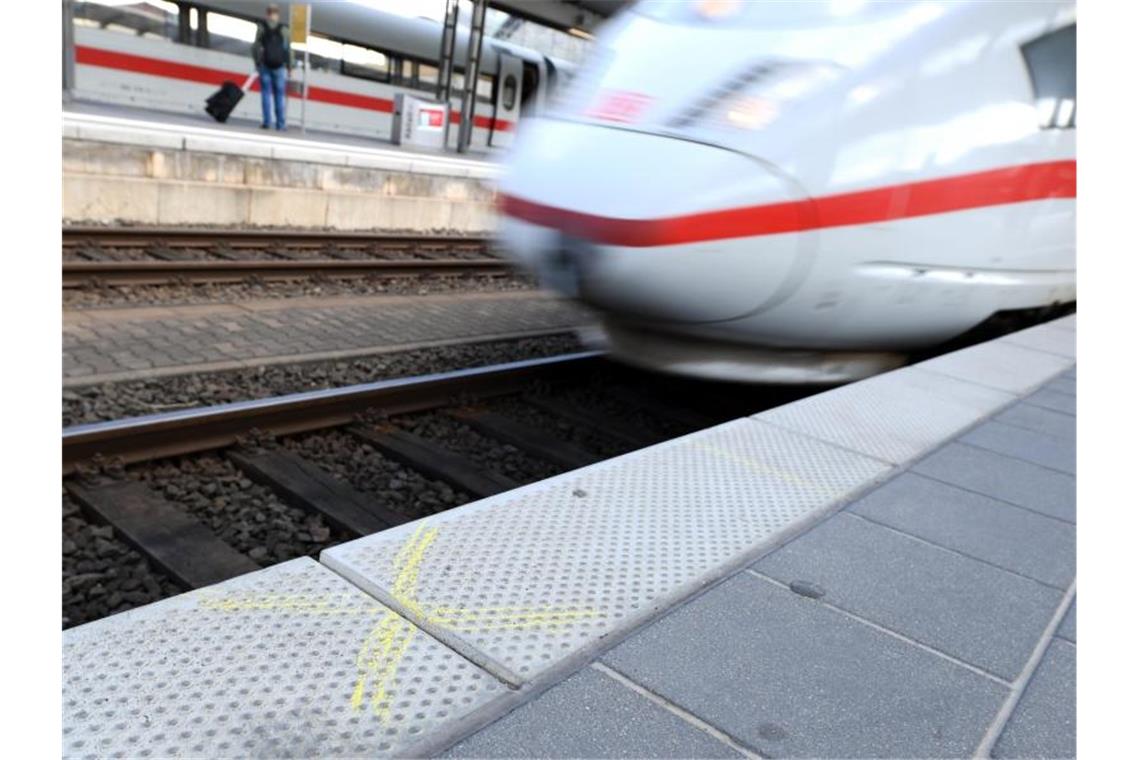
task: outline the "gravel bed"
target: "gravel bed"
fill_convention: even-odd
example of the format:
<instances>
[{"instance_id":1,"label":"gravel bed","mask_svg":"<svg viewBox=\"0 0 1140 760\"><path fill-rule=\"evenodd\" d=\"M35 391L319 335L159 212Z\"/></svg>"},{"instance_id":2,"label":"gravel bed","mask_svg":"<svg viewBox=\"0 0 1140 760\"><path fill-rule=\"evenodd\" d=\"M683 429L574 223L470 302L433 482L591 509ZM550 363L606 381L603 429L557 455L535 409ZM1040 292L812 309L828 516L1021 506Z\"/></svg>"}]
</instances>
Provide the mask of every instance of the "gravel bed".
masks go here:
<instances>
[{"instance_id":1,"label":"gravel bed","mask_svg":"<svg viewBox=\"0 0 1140 760\"><path fill-rule=\"evenodd\" d=\"M521 400L512 398L495 403L492 407L493 410L515 420L542 430L549 431L560 440L597 455L601 458L609 458L629 451L631 447L624 443L556 415L530 405Z\"/></svg>"},{"instance_id":2,"label":"gravel bed","mask_svg":"<svg viewBox=\"0 0 1140 760\"><path fill-rule=\"evenodd\" d=\"M90 521L82 512L78 504L65 492L62 497L62 625L64 629L137 607L180 593L182 589L158 570L152 569L146 559L118 538L111 527Z\"/></svg>"},{"instance_id":3,"label":"gravel bed","mask_svg":"<svg viewBox=\"0 0 1140 760\"><path fill-rule=\"evenodd\" d=\"M437 513L468 502L470 497L444 483L428 479L411 469L384 456L367 444L344 432L334 430L283 439L282 444L285 448L321 467L334 477L347 483L360 492L375 497L379 505L407 516L409 520Z\"/></svg>"},{"instance_id":4,"label":"gravel bed","mask_svg":"<svg viewBox=\"0 0 1140 760\"><path fill-rule=\"evenodd\" d=\"M177 305L212 303L235 303L253 299L377 295L422 295L457 292L501 292L530 290L535 288L534 280L521 275L470 275L371 276L332 278L325 275L290 281L262 281L254 279L247 282L155 285L107 286L95 285L63 289L63 308L70 309L134 306Z\"/></svg>"},{"instance_id":5,"label":"gravel bed","mask_svg":"<svg viewBox=\"0 0 1140 760\"><path fill-rule=\"evenodd\" d=\"M571 333L551 336L440 347L335 361L274 365L212 373L128 381L70 388L63 391L63 422L65 426L155 413L178 408L210 405L369 382L383 379L418 375L554 355L581 350L581 345Z\"/></svg>"},{"instance_id":6,"label":"gravel bed","mask_svg":"<svg viewBox=\"0 0 1140 760\"><path fill-rule=\"evenodd\" d=\"M421 436L462 455L474 463L499 473L522 485L559 474L564 469L553 464L531 457L513 446L484 435L449 417L434 412L399 416L392 419L393 423L417 435Z\"/></svg>"},{"instance_id":7,"label":"gravel bed","mask_svg":"<svg viewBox=\"0 0 1140 760\"><path fill-rule=\"evenodd\" d=\"M327 524L323 517L284 504L268 489L251 481L226 459L210 454L154 462L127 469L127 476L149 484L167 500L183 508L203 523L222 540L263 567L301 556L317 556L321 549L349 540L351 536Z\"/></svg>"}]
</instances>

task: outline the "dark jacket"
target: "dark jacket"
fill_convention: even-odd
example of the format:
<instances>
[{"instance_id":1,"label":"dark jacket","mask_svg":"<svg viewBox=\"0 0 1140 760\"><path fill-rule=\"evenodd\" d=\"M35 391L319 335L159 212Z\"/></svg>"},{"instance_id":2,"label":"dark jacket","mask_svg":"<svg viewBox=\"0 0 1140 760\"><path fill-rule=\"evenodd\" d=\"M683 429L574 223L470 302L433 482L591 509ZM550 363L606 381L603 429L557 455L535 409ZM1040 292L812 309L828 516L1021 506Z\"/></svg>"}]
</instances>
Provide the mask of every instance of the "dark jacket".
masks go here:
<instances>
[{"instance_id":1,"label":"dark jacket","mask_svg":"<svg viewBox=\"0 0 1140 760\"><path fill-rule=\"evenodd\" d=\"M251 49L253 60L257 66L262 66L264 49L263 42L263 38L265 34L269 29L267 21L259 21L257 25L257 33ZM291 70L294 65L294 55L290 41L290 31L288 25L281 23L279 25L287 57L287 67Z\"/></svg>"}]
</instances>

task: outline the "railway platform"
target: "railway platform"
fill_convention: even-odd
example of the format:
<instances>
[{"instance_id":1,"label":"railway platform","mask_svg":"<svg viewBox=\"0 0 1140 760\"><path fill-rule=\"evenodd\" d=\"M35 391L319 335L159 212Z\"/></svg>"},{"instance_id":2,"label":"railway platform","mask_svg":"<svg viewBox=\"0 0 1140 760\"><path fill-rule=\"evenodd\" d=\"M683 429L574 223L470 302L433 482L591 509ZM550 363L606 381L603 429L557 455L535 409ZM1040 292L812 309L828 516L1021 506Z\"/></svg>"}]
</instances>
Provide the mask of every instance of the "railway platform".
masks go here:
<instances>
[{"instance_id":1,"label":"railway platform","mask_svg":"<svg viewBox=\"0 0 1140 760\"><path fill-rule=\"evenodd\" d=\"M1065 757L1075 755L1075 317L1067 317L589 466L325 550L318 561L298 559L64 632L64 753L68 756L631 756L654 757L805 756Z\"/></svg>"},{"instance_id":2,"label":"railway platform","mask_svg":"<svg viewBox=\"0 0 1140 760\"><path fill-rule=\"evenodd\" d=\"M63 315L64 387L287 363L348 358L397 350L409 350L471 341L526 337L570 331L591 321L588 313L574 304L534 290L403 296L393 295L269 298L222 303L68 309Z\"/></svg>"},{"instance_id":3,"label":"railway platform","mask_svg":"<svg viewBox=\"0 0 1140 760\"><path fill-rule=\"evenodd\" d=\"M259 226L466 234L485 233L493 230L493 183L500 169L485 159L409 150L379 141L325 133L267 133L247 124L214 124L208 118L73 101L65 104L63 115L63 219L70 223L122 223L146 225L184 225Z\"/></svg>"}]
</instances>

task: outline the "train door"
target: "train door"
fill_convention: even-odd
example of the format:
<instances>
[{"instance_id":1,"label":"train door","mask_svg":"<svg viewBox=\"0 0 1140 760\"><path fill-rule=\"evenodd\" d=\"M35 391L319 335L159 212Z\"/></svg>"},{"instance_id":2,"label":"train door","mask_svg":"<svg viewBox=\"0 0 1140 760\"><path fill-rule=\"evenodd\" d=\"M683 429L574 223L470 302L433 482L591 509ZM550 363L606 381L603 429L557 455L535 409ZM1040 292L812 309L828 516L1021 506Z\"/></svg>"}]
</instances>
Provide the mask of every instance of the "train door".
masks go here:
<instances>
[{"instance_id":1,"label":"train door","mask_svg":"<svg viewBox=\"0 0 1140 760\"><path fill-rule=\"evenodd\" d=\"M500 51L497 89L495 96L492 127L489 131L488 144L492 146L504 146L510 144L509 130L517 127L522 100L521 95L523 76L523 62L520 58ZM507 130L499 129L498 125L503 122L512 124Z\"/></svg>"}]
</instances>

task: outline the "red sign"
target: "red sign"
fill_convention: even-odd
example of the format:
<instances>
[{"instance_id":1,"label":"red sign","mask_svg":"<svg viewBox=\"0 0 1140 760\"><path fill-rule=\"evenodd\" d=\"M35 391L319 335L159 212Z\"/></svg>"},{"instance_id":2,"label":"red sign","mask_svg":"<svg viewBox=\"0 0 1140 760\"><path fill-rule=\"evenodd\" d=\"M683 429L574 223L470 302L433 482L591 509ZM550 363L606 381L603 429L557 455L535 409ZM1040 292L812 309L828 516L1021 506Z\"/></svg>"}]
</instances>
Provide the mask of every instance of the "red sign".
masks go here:
<instances>
[{"instance_id":1,"label":"red sign","mask_svg":"<svg viewBox=\"0 0 1140 760\"><path fill-rule=\"evenodd\" d=\"M424 126L434 128L442 128L444 123L444 112L439 109L429 109L425 108L420 110L420 126Z\"/></svg>"},{"instance_id":2,"label":"red sign","mask_svg":"<svg viewBox=\"0 0 1140 760\"><path fill-rule=\"evenodd\" d=\"M593 107L587 111L587 116L602 120L623 123L632 123L636 121L651 101L651 97L645 94L621 90L608 90L602 92L595 100Z\"/></svg>"}]
</instances>

